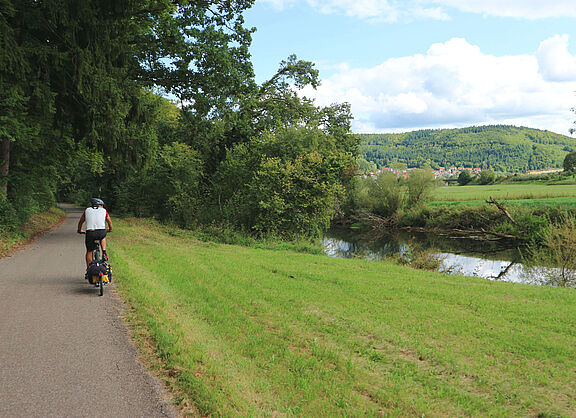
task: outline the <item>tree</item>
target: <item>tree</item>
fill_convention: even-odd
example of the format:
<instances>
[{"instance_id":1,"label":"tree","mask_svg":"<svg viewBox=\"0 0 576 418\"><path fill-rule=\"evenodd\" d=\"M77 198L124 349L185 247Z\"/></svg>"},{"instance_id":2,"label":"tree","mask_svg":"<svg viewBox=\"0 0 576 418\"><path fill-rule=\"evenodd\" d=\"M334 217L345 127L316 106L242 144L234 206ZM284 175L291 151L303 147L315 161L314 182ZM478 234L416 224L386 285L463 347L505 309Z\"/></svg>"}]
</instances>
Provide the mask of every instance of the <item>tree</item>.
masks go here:
<instances>
[{"instance_id":1,"label":"tree","mask_svg":"<svg viewBox=\"0 0 576 418\"><path fill-rule=\"evenodd\" d=\"M331 219L337 211L339 203L344 197L345 184L350 180L349 167L354 164L355 156L345 152L338 148L335 138L318 129L301 127L286 127L274 132L269 131L247 143L241 143L230 149L217 174L217 185L219 209L224 220L237 227L260 234L271 233L287 237L293 237L297 235L318 236L328 227Z\"/></svg>"},{"instance_id":2,"label":"tree","mask_svg":"<svg viewBox=\"0 0 576 418\"><path fill-rule=\"evenodd\" d=\"M239 104L241 98L254 89L253 75L248 50L252 30L243 27L242 12L253 4L253 0L234 0L223 2L154 0L136 0L128 2L57 0L32 1L0 0L0 194L14 203L19 198L18 208L33 207L35 201L50 202L60 175L68 183L80 181L67 175L67 168L86 149L102 156L106 166L103 173L90 173L97 187L110 190L135 169L142 168L158 148L157 111L163 104L148 91L157 88L174 94L184 102L187 120L194 120L186 128L186 132L198 132L203 120L210 120Z\"/></svg>"},{"instance_id":3,"label":"tree","mask_svg":"<svg viewBox=\"0 0 576 418\"><path fill-rule=\"evenodd\" d=\"M467 170L463 170L459 175L457 180L458 184L462 186L468 184L472 179L472 177L469 171Z\"/></svg>"},{"instance_id":4,"label":"tree","mask_svg":"<svg viewBox=\"0 0 576 418\"><path fill-rule=\"evenodd\" d=\"M572 152L568 154L567 154L564 159L563 164L564 171L567 173L574 174L576 171L576 152Z\"/></svg>"},{"instance_id":5,"label":"tree","mask_svg":"<svg viewBox=\"0 0 576 418\"><path fill-rule=\"evenodd\" d=\"M478 183L482 185L493 184L496 179L496 174L491 170L482 170L478 176Z\"/></svg>"},{"instance_id":6,"label":"tree","mask_svg":"<svg viewBox=\"0 0 576 418\"><path fill-rule=\"evenodd\" d=\"M406 204L409 206L415 206L424 202L429 195L435 183L434 174L433 170L429 169L415 169L411 171L409 176L405 183L407 190L407 199Z\"/></svg>"}]
</instances>

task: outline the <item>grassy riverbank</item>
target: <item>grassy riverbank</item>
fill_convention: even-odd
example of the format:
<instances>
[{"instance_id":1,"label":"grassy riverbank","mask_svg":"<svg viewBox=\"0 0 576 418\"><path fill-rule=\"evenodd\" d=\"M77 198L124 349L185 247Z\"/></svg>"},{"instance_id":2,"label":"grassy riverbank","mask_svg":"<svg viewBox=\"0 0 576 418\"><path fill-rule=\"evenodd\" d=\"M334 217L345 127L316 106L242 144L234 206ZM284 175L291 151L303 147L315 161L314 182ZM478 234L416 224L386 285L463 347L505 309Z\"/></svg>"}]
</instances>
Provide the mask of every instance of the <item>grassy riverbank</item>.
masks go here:
<instances>
[{"instance_id":1,"label":"grassy riverbank","mask_svg":"<svg viewBox=\"0 0 576 418\"><path fill-rule=\"evenodd\" d=\"M156 351L158 357L148 356L150 365L168 382L182 406L190 413L245 416L274 414L315 416L362 415L571 415L576 408L576 295L573 290L510 284L418 271L386 263L328 258L320 255L218 244L195 240L193 233L178 232L143 221L117 221L111 248L119 291L132 308L128 313L139 345Z\"/></svg>"},{"instance_id":2,"label":"grassy riverbank","mask_svg":"<svg viewBox=\"0 0 576 418\"><path fill-rule=\"evenodd\" d=\"M28 222L22 225L15 231L1 231L2 233L0 237L0 258L14 249L50 229L54 226L58 224L66 217L66 212L58 208L51 208L51 209L32 215L28 221Z\"/></svg>"}]
</instances>

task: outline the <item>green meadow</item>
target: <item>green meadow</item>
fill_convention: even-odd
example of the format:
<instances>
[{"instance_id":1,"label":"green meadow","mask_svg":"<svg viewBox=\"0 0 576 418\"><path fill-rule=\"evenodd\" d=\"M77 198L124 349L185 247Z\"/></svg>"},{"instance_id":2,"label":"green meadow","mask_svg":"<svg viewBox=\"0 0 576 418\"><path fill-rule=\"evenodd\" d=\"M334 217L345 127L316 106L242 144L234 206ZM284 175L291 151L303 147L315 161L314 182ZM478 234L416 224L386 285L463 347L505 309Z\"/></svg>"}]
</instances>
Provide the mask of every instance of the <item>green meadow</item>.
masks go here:
<instances>
[{"instance_id":1,"label":"green meadow","mask_svg":"<svg viewBox=\"0 0 576 418\"><path fill-rule=\"evenodd\" d=\"M576 184L568 184L551 185L543 183L501 183L503 184L483 185L449 186L439 187L435 189L431 199L432 201L451 202L476 201L477 200L483 201L491 197L497 200L502 200L513 201L530 199L531 200L537 199L576 198Z\"/></svg>"},{"instance_id":2,"label":"green meadow","mask_svg":"<svg viewBox=\"0 0 576 418\"><path fill-rule=\"evenodd\" d=\"M183 232L140 220L118 220L110 245L118 291L129 306L127 318L148 365L163 379L185 414L225 416L486 416L570 416L576 411L576 299L575 290L504 283L421 271L383 262L329 258L323 255L197 241L193 232Z\"/></svg>"}]
</instances>

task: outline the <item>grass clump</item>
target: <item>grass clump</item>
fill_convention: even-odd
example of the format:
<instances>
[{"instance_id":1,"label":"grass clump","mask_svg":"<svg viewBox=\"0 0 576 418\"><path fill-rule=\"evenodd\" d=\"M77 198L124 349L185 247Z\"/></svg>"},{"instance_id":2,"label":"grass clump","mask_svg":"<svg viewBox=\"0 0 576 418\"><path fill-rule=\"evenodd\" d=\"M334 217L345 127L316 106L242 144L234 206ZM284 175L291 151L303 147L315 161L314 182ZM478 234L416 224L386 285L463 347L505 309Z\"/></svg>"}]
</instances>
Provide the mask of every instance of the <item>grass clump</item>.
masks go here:
<instances>
[{"instance_id":1,"label":"grass clump","mask_svg":"<svg viewBox=\"0 0 576 418\"><path fill-rule=\"evenodd\" d=\"M187 231L176 233L158 225L117 220L115 237L110 243L119 291L131 307L130 318L157 353L156 367L190 414L228 416L295 415L304 416L391 416L536 415L567 416L576 410L574 371L576 367L576 295L571 289L518 285L420 271L385 262L338 259L317 255L200 241Z\"/></svg>"}]
</instances>

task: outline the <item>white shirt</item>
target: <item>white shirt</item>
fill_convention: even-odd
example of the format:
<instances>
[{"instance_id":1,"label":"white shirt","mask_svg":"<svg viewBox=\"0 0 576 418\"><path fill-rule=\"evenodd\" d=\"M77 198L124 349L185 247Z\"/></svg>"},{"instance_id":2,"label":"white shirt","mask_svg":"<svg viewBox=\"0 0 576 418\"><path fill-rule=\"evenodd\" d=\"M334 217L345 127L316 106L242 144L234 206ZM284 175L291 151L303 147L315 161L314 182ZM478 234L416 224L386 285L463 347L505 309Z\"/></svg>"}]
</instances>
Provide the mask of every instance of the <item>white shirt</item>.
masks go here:
<instances>
[{"instance_id":1,"label":"white shirt","mask_svg":"<svg viewBox=\"0 0 576 418\"><path fill-rule=\"evenodd\" d=\"M106 229L106 221L107 211L103 207L99 207L95 209L91 207L85 210L86 230L91 230Z\"/></svg>"}]
</instances>

